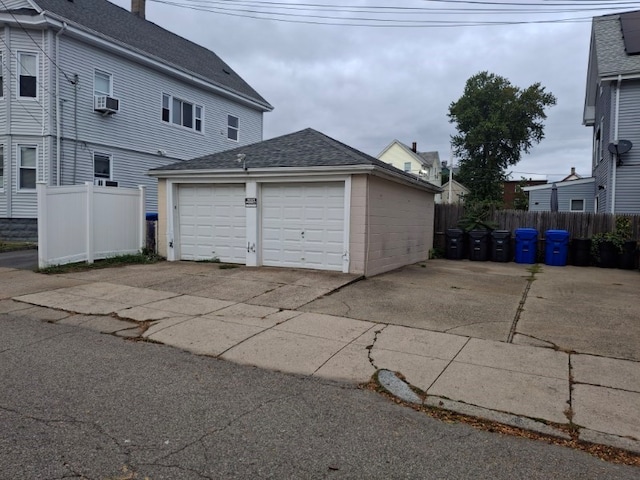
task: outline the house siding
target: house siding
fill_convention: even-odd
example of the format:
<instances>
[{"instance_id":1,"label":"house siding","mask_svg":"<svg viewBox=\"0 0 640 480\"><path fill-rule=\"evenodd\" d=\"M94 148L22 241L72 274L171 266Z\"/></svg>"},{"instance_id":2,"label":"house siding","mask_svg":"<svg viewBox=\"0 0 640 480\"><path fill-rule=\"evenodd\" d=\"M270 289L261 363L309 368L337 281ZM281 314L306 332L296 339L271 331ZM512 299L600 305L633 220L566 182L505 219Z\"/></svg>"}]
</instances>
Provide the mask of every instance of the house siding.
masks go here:
<instances>
[{"instance_id":1,"label":"house siding","mask_svg":"<svg viewBox=\"0 0 640 480\"><path fill-rule=\"evenodd\" d=\"M568 182L564 185L558 186L558 203L559 211L564 212L570 212L571 199L584 199L584 212L594 212L594 182L581 182L577 184L569 184L572 182ZM533 190L529 191L529 211L534 211L541 212L550 210L550 200L552 187L550 184L548 188Z\"/></svg>"},{"instance_id":2,"label":"house siding","mask_svg":"<svg viewBox=\"0 0 640 480\"><path fill-rule=\"evenodd\" d=\"M159 255L166 258L167 256L167 239L166 235L167 231L168 214L166 206L166 198L167 193L166 191L167 181L164 179L158 179L157 191L158 205L158 220L156 232L157 232L157 251Z\"/></svg>"},{"instance_id":3,"label":"house siding","mask_svg":"<svg viewBox=\"0 0 640 480\"><path fill-rule=\"evenodd\" d=\"M349 264L349 273L361 274L365 272L367 241L367 202L368 180L366 175L353 175L351 178L351 210L350 215Z\"/></svg>"},{"instance_id":4,"label":"house siding","mask_svg":"<svg viewBox=\"0 0 640 480\"><path fill-rule=\"evenodd\" d=\"M640 214L640 131L638 127L638 118L640 118L640 81L634 80L632 81L624 81L621 86L619 120L619 139L630 140L633 145L632 149L621 157L622 164L616 168L615 213Z\"/></svg>"},{"instance_id":5,"label":"house siding","mask_svg":"<svg viewBox=\"0 0 640 480\"><path fill-rule=\"evenodd\" d=\"M37 218L37 203L35 193L17 191L17 164L16 145L25 143L38 145L38 180L55 186L57 177L56 140L56 108L60 108L61 185L67 185L93 181L93 151L113 155L112 179L124 187L147 186L147 211L157 211L157 180L146 175L148 170L178 161L257 142L263 139L263 111L238 103L185 80L139 64L122 56L86 43L65 33L57 38L53 30L24 30L5 26L0 32L9 48L2 43L4 95L0 100L0 141L5 145L5 189L0 188L0 218ZM162 96L163 92L203 108L203 126L200 132L162 121ZM120 111L108 117L94 111L94 72L96 68L112 74L113 96L120 100ZM35 53L38 59L37 99L18 99L18 52ZM235 141L227 139L227 118L229 114L239 118L239 139ZM60 95L56 101L56 77L59 77ZM56 37L59 41L59 58L56 58Z\"/></svg>"},{"instance_id":6,"label":"house siding","mask_svg":"<svg viewBox=\"0 0 640 480\"><path fill-rule=\"evenodd\" d=\"M4 8L2 9L10 10L24 8L32 8L32 5L26 0L3 0Z\"/></svg>"},{"instance_id":7,"label":"house siding","mask_svg":"<svg viewBox=\"0 0 640 480\"><path fill-rule=\"evenodd\" d=\"M262 140L262 112L237 103L152 69L63 35L60 48L61 53L60 64L68 76L78 75L77 87L61 79L62 90L61 95L64 103L63 122L63 137L75 138L74 117L74 89L77 88L78 137L85 141L106 145L126 145L130 149L156 155L159 149L166 151L169 158L187 159L252 143ZM162 97L163 93L203 107L203 128L200 132L162 121ZM120 100L120 112L110 116L104 116L93 110L93 82L95 68L112 74L113 96ZM227 114L239 117L240 129L238 142L227 139ZM135 90L132 86L140 86Z\"/></svg>"},{"instance_id":8,"label":"house siding","mask_svg":"<svg viewBox=\"0 0 640 480\"><path fill-rule=\"evenodd\" d=\"M409 264L428 259L428 251L433 247L434 203L434 194L371 176L368 183L369 191L368 220L369 244L365 275L370 276L382 273Z\"/></svg>"}]
</instances>

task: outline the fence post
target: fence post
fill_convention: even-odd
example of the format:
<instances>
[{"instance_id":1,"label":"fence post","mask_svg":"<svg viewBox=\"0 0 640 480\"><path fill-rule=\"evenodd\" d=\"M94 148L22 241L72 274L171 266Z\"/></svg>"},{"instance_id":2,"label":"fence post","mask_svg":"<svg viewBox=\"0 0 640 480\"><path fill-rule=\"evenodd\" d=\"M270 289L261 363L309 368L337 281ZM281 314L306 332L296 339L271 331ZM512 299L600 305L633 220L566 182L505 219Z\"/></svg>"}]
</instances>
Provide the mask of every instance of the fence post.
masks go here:
<instances>
[{"instance_id":1,"label":"fence post","mask_svg":"<svg viewBox=\"0 0 640 480\"><path fill-rule=\"evenodd\" d=\"M38 181L36 185L37 197L37 219L38 241L38 268L45 268L49 265L47 261L48 257L47 231L48 227L47 220L47 211L46 207L47 203L46 199L47 193L47 183L43 181Z\"/></svg>"},{"instance_id":2,"label":"fence post","mask_svg":"<svg viewBox=\"0 0 640 480\"><path fill-rule=\"evenodd\" d=\"M85 182L86 190L87 203L86 222L86 235L87 263L90 264L94 263L94 230L93 226L94 216L94 184L91 182Z\"/></svg>"},{"instance_id":3,"label":"fence post","mask_svg":"<svg viewBox=\"0 0 640 480\"><path fill-rule=\"evenodd\" d=\"M146 244L146 218L145 205L146 187L140 184L138 187L140 195L139 198L139 212L140 210L138 235L139 241L139 250L141 251L145 248Z\"/></svg>"}]
</instances>

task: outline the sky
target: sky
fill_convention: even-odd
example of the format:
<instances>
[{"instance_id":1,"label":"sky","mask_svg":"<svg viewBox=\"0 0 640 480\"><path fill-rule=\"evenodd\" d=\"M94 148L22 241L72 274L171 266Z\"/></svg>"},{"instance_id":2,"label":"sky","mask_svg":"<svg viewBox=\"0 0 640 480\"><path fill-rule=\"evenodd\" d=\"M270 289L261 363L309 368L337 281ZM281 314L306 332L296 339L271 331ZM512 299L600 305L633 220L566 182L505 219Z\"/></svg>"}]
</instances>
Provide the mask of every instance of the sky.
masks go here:
<instances>
[{"instance_id":1,"label":"sky","mask_svg":"<svg viewBox=\"0 0 640 480\"><path fill-rule=\"evenodd\" d=\"M640 2L583 0L392 0L296 0L146 0L146 19L215 52L275 108L264 115L264 140L310 127L375 157L395 139L409 145L417 141L418 151L438 151L442 160L450 161L450 137L457 132L447 117L449 105L461 97L467 79L483 70L506 78L521 89L538 82L557 97L557 104L547 110L544 139L510 171L513 178L544 178L554 182L568 175L572 166L584 177L591 174L592 131L582 121L592 17L618 11L640 9ZM132 0L109 0L129 10Z\"/></svg>"}]
</instances>

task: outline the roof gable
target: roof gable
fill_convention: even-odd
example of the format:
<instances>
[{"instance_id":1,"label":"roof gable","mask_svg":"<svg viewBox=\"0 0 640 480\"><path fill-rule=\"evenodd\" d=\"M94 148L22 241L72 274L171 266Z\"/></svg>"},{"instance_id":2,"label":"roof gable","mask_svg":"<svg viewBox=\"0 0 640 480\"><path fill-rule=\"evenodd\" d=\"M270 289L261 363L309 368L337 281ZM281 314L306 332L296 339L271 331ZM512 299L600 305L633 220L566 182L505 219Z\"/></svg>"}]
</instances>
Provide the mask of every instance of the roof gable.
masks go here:
<instances>
[{"instance_id":1,"label":"roof gable","mask_svg":"<svg viewBox=\"0 0 640 480\"><path fill-rule=\"evenodd\" d=\"M621 17L628 16L638 15L639 12L627 12L622 14L608 15L593 18L592 33L593 41L591 46L590 61L597 70L596 72L598 77L603 77L621 74L632 74L640 72L640 55L632 55L628 53L625 48L625 41L621 24Z\"/></svg>"},{"instance_id":2,"label":"roof gable","mask_svg":"<svg viewBox=\"0 0 640 480\"><path fill-rule=\"evenodd\" d=\"M390 173L418 185L439 191L440 189L412 175L310 128L296 132L249 145L192 159L153 169L149 172L188 171L204 170L208 171L225 170L237 170L240 166L237 155L244 155L243 162L249 171L259 169L282 168L341 167L371 166Z\"/></svg>"},{"instance_id":3,"label":"roof gable","mask_svg":"<svg viewBox=\"0 0 640 480\"><path fill-rule=\"evenodd\" d=\"M135 50L169 65L194 74L200 78L262 105L267 110L272 110L271 105L213 52L195 43L185 39L106 0L33 0L34 4L52 16L62 19L91 33L97 33L115 43Z\"/></svg>"}]
</instances>

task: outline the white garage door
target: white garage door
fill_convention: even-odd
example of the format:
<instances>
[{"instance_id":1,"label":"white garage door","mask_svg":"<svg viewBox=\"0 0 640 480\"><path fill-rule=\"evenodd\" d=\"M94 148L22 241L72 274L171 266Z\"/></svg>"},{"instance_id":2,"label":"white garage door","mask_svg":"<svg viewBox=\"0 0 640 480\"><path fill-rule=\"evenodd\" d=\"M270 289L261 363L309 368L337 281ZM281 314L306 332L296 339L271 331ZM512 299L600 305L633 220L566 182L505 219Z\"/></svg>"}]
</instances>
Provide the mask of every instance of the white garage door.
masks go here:
<instances>
[{"instance_id":1,"label":"white garage door","mask_svg":"<svg viewBox=\"0 0 640 480\"><path fill-rule=\"evenodd\" d=\"M246 263L246 230L244 198L245 194L245 185L184 185L179 187L179 216L180 258L184 260L208 260L216 258L223 262L238 263Z\"/></svg>"},{"instance_id":2,"label":"white garage door","mask_svg":"<svg viewBox=\"0 0 640 480\"><path fill-rule=\"evenodd\" d=\"M280 266L310 268L341 271L345 251L343 234L344 228L344 182L325 183L273 184L262 184L262 264L269 266Z\"/></svg>"}]
</instances>

